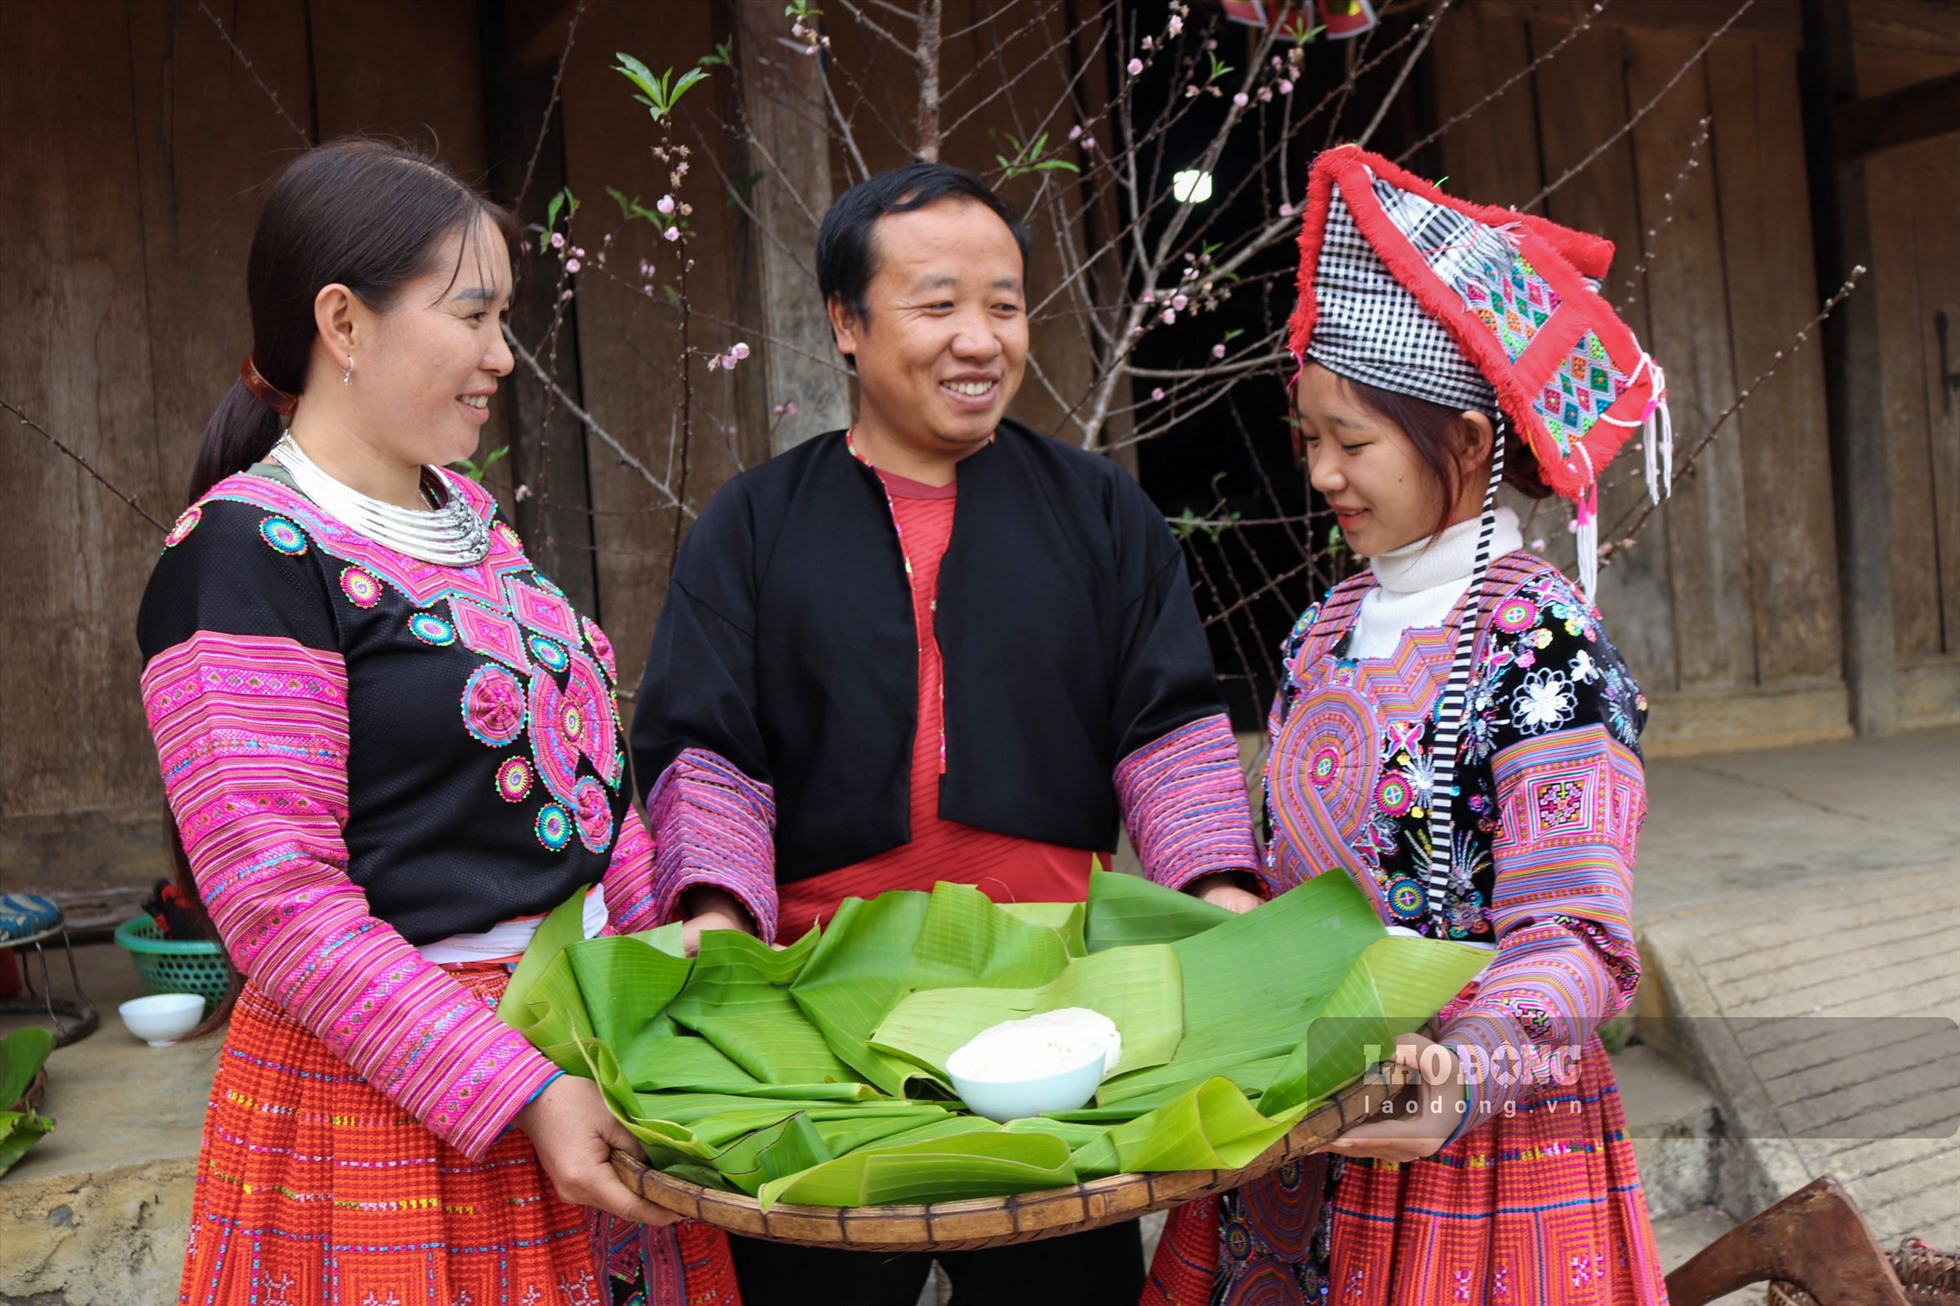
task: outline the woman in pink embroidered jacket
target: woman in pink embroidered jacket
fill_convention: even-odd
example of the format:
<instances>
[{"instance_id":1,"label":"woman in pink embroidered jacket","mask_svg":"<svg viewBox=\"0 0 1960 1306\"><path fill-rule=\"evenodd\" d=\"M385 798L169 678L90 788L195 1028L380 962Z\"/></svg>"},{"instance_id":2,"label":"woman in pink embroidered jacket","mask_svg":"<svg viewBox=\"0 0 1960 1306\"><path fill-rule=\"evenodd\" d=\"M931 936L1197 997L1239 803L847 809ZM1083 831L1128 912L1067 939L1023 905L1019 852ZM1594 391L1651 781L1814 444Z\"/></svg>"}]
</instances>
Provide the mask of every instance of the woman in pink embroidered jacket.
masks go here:
<instances>
[{"instance_id":1,"label":"woman in pink embroidered jacket","mask_svg":"<svg viewBox=\"0 0 1960 1306\"><path fill-rule=\"evenodd\" d=\"M1390 927L1491 949L1490 965L1422 1034L1400 1037L1395 1057L1423 1071L1414 1109L1349 1132L1323 1155L1172 1215L1143 1299L1148 1306L1469 1302L1648 1306L1666 1299L1616 1086L1594 1026L1629 1005L1640 974L1630 923L1635 838L1646 808L1638 740L1648 707L1584 591L1526 550L1515 514L1494 504L1500 481L1538 498L1556 489L1576 499L1582 525L1595 507L1591 476L1659 408L1660 374L1596 292L1611 245L1516 213L1467 205L1374 156L1345 147L1315 161L1301 245L1300 299L1289 341L1302 366L1290 397L1309 475L1365 569L1306 612L1287 641L1267 763L1268 875L1274 892L1321 874L1348 874Z\"/></svg>"},{"instance_id":2,"label":"woman in pink embroidered jacket","mask_svg":"<svg viewBox=\"0 0 1960 1306\"><path fill-rule=\"evenodd\" d=\"M428 158L376 143L347 140L303 154L272 188L252 246L248 276L254 348L204 434L188 508L168 536L138 616L145 704L178 833L198 892L242 977L207 1116L181 1299L203 1303L595 1300L602 1287L590 1207L655 1226L670 1219L621 1185L606 1162L611 1146L634 1146L589 1080L564 1076L495 1015L495 1004L540 915L585 888L589 929L651 926L651 843L629 801L608 641L532 563L486 491L440 466L471 455L511 355L500 332L512 291L513 221ZM713 1267L719 1243L709 1230L690 1230L691 1250L660 1229L667 1265L653 1300L683 1301L682 1259Z\"/></svg>"}]
</instances>

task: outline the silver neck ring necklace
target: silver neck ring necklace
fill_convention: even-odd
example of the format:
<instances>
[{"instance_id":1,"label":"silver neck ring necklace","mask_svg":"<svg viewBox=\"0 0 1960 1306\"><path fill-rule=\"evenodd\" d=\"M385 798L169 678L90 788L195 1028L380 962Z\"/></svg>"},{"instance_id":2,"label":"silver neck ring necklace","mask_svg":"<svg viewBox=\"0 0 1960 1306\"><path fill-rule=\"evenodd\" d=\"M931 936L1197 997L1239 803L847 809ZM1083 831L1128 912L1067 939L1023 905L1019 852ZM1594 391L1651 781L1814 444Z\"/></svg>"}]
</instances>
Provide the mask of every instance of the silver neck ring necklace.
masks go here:
<instances>
[{"instance_id":1,"label":"silver neck ring necklace","mask_svg":"<svg viewBox=\"0 0 1960 1306\"><path fill-rule=\"evenodd\" d=\"M267 459L287 472L298 491L343 525L399 553L438 566L468 566L481 562L489 553L490 541L487 526L461 494L450 491L441 502L426 510L408 509L368 496L345 485L314 463L287 432L274 446ZM443 485L433 469L423 468L422 483L425 493Z\"/></svg>"}]
</instances>

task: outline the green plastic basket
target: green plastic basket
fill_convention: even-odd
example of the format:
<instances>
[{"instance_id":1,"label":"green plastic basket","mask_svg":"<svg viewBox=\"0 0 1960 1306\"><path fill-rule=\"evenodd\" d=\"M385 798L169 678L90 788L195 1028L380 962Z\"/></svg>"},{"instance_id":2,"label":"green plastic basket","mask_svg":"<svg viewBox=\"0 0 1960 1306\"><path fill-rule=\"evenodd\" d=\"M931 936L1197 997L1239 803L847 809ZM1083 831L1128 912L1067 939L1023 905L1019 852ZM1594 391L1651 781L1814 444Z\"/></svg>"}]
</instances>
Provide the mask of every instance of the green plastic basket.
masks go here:
<instances>
[{"instance_id":1,"label":"green plastic basket","mask_svg":"<svg viewBox=\"0 0 1960 1306\"><path fill-rule=\"evenodd\" d=\"M220 1003L228 990L232 973L228 959L220 943L201 940L176 940L163 937L153 917L139 916L123 923L115 932L115 942L129 952L140 980L151 993L194 993L206 998L206 1015Z\"/></svg>"}]
</instances>

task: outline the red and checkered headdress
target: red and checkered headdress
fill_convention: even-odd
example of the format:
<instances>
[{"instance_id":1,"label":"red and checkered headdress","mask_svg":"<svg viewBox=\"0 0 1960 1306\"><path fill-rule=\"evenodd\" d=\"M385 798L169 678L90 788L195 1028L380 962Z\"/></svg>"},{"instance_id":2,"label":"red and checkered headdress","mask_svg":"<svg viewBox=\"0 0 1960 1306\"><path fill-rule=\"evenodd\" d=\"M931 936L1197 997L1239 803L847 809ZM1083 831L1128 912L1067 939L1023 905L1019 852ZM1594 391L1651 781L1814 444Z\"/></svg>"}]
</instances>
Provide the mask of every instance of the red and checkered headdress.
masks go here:
<instances>
[{"instance_id":1,"label":"red and checkered headdress","mask_svg":"<svg viewBox=\"0 0 1960 1306\"><path fill-rule=\"evenodd\" d=\"M1582 586L1590 596L1596 571L1597 486L1608 461L1643 426L1649 491L1658 499L1671 475L1671 433L1667 419L1664 375L1598 290L1614 252L1612 242L1534 216L1459 200L1375 155L1351 146L1320 153L1313 164L1300 242L1299 299L1289 327L1289 347L1302 364L1310 359L1343 376L1403 394L1506 417L1536 458L1540 479L1573 504L1579 525Z\"/></svg>"}]
</instances>

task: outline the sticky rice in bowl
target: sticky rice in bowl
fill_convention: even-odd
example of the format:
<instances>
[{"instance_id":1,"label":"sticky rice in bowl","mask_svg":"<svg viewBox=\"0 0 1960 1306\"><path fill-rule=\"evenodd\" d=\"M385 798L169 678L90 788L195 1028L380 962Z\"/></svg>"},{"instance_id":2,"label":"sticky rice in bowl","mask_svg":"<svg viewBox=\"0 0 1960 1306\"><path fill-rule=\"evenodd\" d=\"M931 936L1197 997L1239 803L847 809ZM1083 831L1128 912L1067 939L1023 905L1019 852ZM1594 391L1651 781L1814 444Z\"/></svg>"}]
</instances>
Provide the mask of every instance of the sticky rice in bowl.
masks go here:
<instances>
[{"instance_id":1,"label":"sticky rice in bowl","mask_svg":"<svg viewBox=\"0 0 1960 1306\"><path fill-rule=\"evenodd\" d=\"M995 1025L981 1032L947 1057L946 1072L963 1103L974 1113L1002 1123L1048 1112L1073 1110L1088 1103L1104 1078L1119 1066L1122 1040L1113 1022L1088 1008L1069 1008Z\"/></svg>"}]
</instances>

